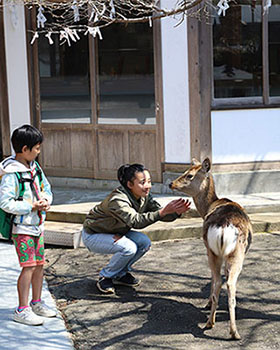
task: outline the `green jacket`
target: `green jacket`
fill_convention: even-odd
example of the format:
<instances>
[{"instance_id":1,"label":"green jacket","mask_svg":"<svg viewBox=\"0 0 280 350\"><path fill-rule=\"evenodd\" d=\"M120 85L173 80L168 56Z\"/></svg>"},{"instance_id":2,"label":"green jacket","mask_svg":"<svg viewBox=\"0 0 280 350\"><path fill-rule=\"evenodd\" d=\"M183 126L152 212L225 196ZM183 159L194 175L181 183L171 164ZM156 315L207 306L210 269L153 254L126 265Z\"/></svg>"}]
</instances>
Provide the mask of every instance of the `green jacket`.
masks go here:
<instances>
[{"instance_id":1,"label":"green jacket","mask_svg":"<svg viewBox=\"0 0 280 350\"><path fill-rule=\"evenodd\" d=\"M160 216L159 211L161 207L159 203L153 199L151 195L145 198L141 198L138 202L130 191L121 186L120 187L112 191L102 202L91 209L85 220L83 227L89 233L107 233L125 235L130 229L141 229L160 220L163 221L172 221L179 217L177 213L169 214L162 218Z\"/></svg>"}]
</instances>

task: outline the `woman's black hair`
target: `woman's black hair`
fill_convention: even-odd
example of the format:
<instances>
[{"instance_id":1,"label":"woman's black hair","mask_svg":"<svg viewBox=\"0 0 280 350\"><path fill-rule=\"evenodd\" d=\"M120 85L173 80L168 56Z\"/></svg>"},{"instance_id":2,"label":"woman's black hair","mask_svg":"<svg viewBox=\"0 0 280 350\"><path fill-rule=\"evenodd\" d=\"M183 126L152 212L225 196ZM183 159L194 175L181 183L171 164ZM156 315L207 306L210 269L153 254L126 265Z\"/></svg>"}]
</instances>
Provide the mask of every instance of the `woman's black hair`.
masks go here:
<instances>
[{"instance_id":1,"label":"woman's black hair","mask_svg":"<svg viewBox=\"0 0 280 350\"><path fill-rule=\"evenodd\" d=\"M126 164L121 166L118 170L117 176L120 183L123 187L127 188L127 182L130 181L132 182L135 178L135 173L140 172L144 172L142 171L147 170L142 164L138 164L136 163L134 164Z\"/></svg>"},{"instance_id":2,"label":"woman's black hair","mask_svg":"<svg viewBox=\"0 0 280 350\"><path fill-rule=\"evenodd\" d=\"M12 145L15 152L16 153L22 153L22 147L27 146L29 150L33 150L32 149L35 145L40 144L43 142L43 134L38 129L33 126L29 125L24 125L14 130L11 139Z\"/></svg>"}]
</instances>

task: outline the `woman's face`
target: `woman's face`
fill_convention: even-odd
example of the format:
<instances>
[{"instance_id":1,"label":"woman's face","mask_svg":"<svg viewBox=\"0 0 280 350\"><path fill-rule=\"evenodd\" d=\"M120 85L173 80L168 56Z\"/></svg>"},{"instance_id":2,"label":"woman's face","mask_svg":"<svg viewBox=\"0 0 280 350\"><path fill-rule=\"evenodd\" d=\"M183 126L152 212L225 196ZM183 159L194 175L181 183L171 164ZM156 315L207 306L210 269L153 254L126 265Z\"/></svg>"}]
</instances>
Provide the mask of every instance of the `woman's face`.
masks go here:
<instances>
[{"instance_id":1,"label":"woman's face","mask_svg":"<svg viewBox=\"0 0 280 350\"><path fill-rule=\"evenodd\" d=\"M136 172L135 175L135 179L132 181L128 181L127 185L137 200L141 197L147 197L150 191L152 185L151 182L151 178L150 173L146 170L142 171L144 172Z\"/></svg>"}]
</instances>

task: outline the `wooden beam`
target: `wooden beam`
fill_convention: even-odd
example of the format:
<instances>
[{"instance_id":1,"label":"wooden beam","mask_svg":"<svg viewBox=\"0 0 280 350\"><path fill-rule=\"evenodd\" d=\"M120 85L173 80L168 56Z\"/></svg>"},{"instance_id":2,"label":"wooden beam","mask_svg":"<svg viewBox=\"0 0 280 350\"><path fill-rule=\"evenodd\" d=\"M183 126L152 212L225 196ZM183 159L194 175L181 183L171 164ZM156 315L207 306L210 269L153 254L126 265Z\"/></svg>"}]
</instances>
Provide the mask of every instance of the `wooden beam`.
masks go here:
<instances>
[{"instance_id":1,"label":"wooden beam","mask_svg":"<svg viewBox=\"0 0 280 350\"><path fill-rule=\"evenodd\" d=\"M263 102L265 105L269 104L269 58L268 60L269 54L269 49L268 44L269 40L268 33L268 12L264 13L263 12L262 21L262 57L263 63L262 61L263 73ZM263 0L262 2L263 4L263 8L265 5L265 1Z\"/></svg>"},{"instance_id":2,"label":"wooden beam","mask_svg":"<svg viewBox=\"0 0 280 350\"><path fill-rule=\"evenodd\" d=\"M6 61L4 35L3 13L4 12L0 11L0 51L1 55L0 66L0 125L2 148L2 156L5 158L11 154L10 137L10 124L9 117L8 96L8 92L6 68Z\"/></svg>"},{"instance_id":3,"label":"wooden beam","mask_svg":"<svg viewBox=\"0 0 280 350\"><path fill-rule=\"evenodd\" d=\"M252 162L231 163L223 164L212 164L212 173L227 173L245 171L271 170L280 170L280 161L254 161ZM186 171L190 167L190 163L163 163L163 171L165 172L178 173L182 173Z\"/></svg>"}]
</instances>

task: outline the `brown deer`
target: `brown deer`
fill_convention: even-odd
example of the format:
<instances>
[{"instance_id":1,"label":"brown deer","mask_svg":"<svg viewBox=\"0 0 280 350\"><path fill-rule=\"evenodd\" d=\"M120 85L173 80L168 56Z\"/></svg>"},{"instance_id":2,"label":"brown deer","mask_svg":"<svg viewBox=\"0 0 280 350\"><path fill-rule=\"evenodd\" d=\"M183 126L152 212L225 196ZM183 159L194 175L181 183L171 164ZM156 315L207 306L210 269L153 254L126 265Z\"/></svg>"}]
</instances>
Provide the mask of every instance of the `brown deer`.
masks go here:
<instances>
[{"instance_id":1,"label":"brown deer","mask_svg":"<svg viewBox=\"0 0 280 350\"><path fill-rule=\"evenodd\" d=\"M213 177L210 172L211 163L208 157L201 163L193 159L190 169L171 183L170 188L183 192L192 197L196 207L203 220L203 238L207 251L209 266L211 270L212 279L211 286L211 294L207 305L212 308L206 326L208 328L212 328L215 323L216 310L218 303L220 290L222 285L221 272L221 268L224 261L225 264L225 272L228 294L228 302L230 318L230 334L232 339L241 339L236 327L235 315L236 299L236 286L238 277L241 271L245 255L249 248L252 238L252 227L249 218L240 205L226 198L218 199L215 191L215 187Z\"/></svg>"}]
</instances>

